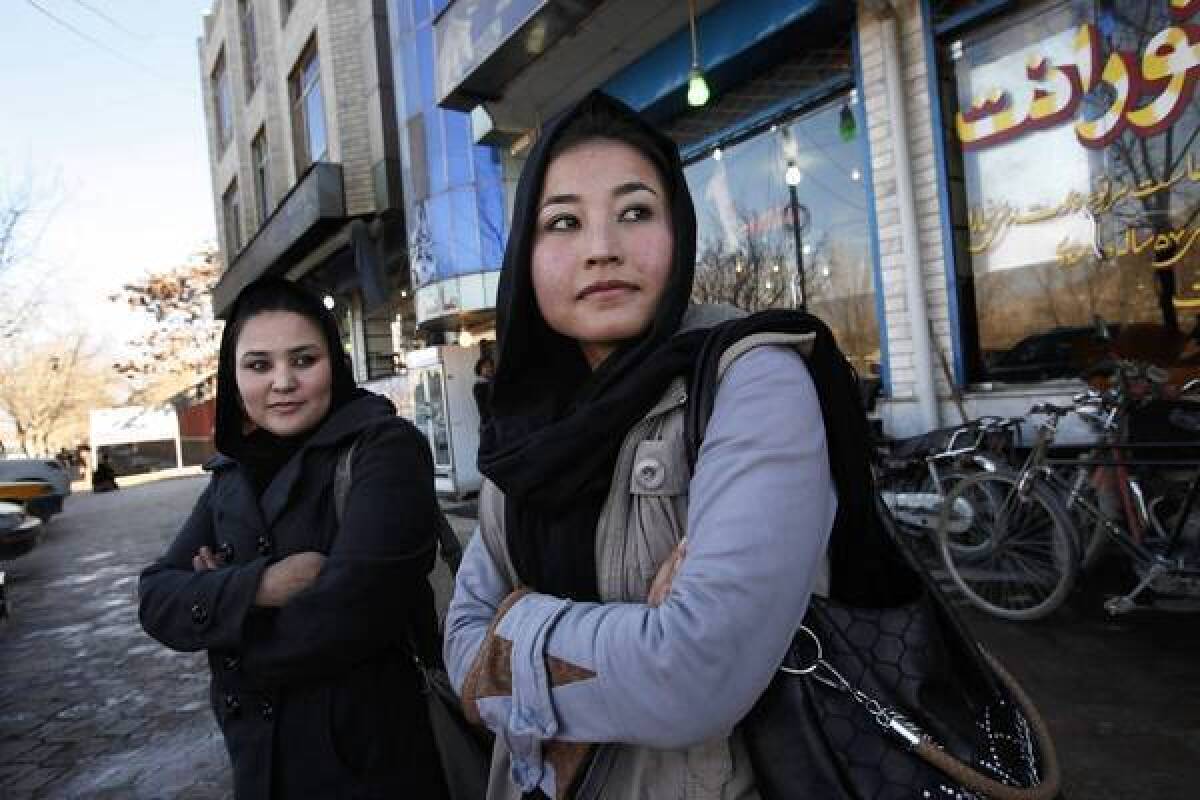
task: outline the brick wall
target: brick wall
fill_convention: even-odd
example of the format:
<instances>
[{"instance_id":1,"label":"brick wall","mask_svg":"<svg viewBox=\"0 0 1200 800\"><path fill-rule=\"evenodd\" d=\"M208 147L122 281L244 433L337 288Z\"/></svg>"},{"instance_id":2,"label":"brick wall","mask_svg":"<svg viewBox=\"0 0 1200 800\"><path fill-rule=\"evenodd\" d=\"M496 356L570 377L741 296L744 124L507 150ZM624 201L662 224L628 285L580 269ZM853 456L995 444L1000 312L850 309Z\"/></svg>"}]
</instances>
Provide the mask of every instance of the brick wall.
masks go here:
<instances>
[{"instance_id":1,"label":"brick wall","mask_svg":"<svg viewBox=\"0 0 1200 800\"><path fill-rule=\"evenodd\" d=\"M907 136L918 234L918 249L923 276L927 312L935 333L934 343L948 356L952 351L937 179L935 146L924 26L918 0L901 0L895 3L900 46L902 93L906 103L907 131L895 131L887 112L887 84L880 17L864 9L858 19L862 68L862 88L867 119L876 208L883 295L893 400L903 402L915 399L913 344L905 286L903 239L896 187L896 164L893 136ZM940 395L949 391L940 371L936 354L930 354Z\"/></svg>"}]
</instances>

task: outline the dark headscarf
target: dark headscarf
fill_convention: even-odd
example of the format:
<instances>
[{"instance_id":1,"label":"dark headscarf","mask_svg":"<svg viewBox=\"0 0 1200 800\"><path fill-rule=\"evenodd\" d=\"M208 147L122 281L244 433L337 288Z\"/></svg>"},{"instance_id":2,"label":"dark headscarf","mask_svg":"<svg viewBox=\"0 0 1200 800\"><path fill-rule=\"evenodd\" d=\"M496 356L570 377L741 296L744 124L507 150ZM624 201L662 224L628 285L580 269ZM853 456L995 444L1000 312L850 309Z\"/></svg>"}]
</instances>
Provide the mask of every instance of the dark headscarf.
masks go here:
<instances>
[{"instance_id":1,"label":"dark headscarf","mask_svg":"<svg viewBox=\"0 0 1200 800\"><path fill-rule=\"evenodd\" d=\"M357 389L343 349L336 320L317 298L296 284L282 279L268 278L250 284L239 294L222 335L218 361L215 431L215 444L218 451L246 467L260 495L275 474L321 425L294 436L281 437L259 428L248 434L244 433L246 420L236 379L236 355L237 341L247 320L260 313L274 311L292 312L307 318L321 331L329 357L332 380L331 402L327 417L355 396Z\"/></svg>"},{"instance_id":2,"label":"dark headscarf","mask_svg":"<svg viewBox=\"0 0 1200 800\"><path fill-rule=\"evenodd\" d=\"M596 525L610 486L618 452L627 432L659 400L674 377L688 377L695 397L713 377L719 353L741 337L765 330L817 333L817 351L809 362L825 419L832 472L840 499L833 541L833 584L845 600L865 604L878 598L896 561L894 549L877 523L873 510L866 421L849 366L823 322L803 312L764 312L705 331L678 332L692 291L696 236L695 213L676 146L625 105L596 91L545 125L520 177L497 300L498 359L492 392L493 419L482 430L479 469L504 492L508 551L521 582L541 592L579 600L599 600L595 558ZM592 373L577 342L551 330L538 310L532 279L531 256L544 177L551 160L572 146L599 137L630 144L658 168L669 206L674 248L668 281L647 332L619 347ZM862 581L857 563L876 565Z\"/></svg>"},{"instance_id":3,"label":"dark headscarf","mask_svg":"<svg viewBox=\"0 0 1200 800\"><path fill-rule=\"evenodd\" d=\"M480 468L505 494L509 551L522 581L542 591L583 600L598 599L593 547L596 523L608 489L622 435L662 393L672 378L687 371L688 350L671 346L691 293L695 248L695 215L676 146L624 105L596 91L546 125L529 156L519 182L497 300L497 367L492 388L492 420L484 427L479 457ZM577 342L550 329L538 309L532 281L531 258L539 203L547 166L560 153L577 144L596 138L614 139L633 146L655 166L663 183L673 234L672 263L663 294L647 332L617 348L593 373Z\"/></svg>"}]
</instances>

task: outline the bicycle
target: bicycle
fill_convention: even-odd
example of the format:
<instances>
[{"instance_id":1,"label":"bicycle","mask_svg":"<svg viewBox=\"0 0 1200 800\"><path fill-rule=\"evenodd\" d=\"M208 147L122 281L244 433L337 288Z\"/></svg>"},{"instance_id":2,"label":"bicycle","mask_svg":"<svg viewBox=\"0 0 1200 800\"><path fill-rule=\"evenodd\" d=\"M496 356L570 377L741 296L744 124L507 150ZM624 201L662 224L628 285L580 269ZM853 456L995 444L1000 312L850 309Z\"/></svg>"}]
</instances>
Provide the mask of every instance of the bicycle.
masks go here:
<instances>
[{"instance_id":1,"label":"bicycle","mask_svg":"<svg viewBox=\"0 0 1200 800\"><path fill-rule=\"evenodd\" d=\"M1019 472L1005 470L969 476L953 488L942 505L937 537L942 560L955 583L972 604L990 614L1010 620L1034 620L1052 613L1066 600L1080 571L1096 559L1103 542L1114 542L1130 560L1139 582L1128 594L1109 599L1104 606L1111 615L1137 609L1137 599L1147 588L1172 596L1200 599L1200 512L1195 503L1200 480L1200 457L1135 459L1126 455L1135 450L1158 452L1198 447L1178 442L1129 442L1126 433L1129 413L1140 401L1131 378L1146 378L1145 368L1122 361L1118 387L1107 392L1090 391L1076 397L1072 407L1038 404L1029 413L1043 417L1029 455ZM1099 429L1102 441L1081 459L1054 458L1049 455L1061 418L1073 412ZM1097 476L1115 476L1116 502L1105 501Z\"/></svg>"},{"instance_id":2,"label":"bicycle","mask_svg":"<svg viewBox=\"0 0 1200 800\"><path fill-rule=\"evenodd\" d=\"M876 484L900 531L915 539L927 538L933 540L942 506L949 490L965 477L979 471L994 471L1005 467L1005 460L1017 438L1021 418L985 416L961 425L936 430L910 438L878 441L874 449L873 468Z\"/></svg>"}]
</instances>

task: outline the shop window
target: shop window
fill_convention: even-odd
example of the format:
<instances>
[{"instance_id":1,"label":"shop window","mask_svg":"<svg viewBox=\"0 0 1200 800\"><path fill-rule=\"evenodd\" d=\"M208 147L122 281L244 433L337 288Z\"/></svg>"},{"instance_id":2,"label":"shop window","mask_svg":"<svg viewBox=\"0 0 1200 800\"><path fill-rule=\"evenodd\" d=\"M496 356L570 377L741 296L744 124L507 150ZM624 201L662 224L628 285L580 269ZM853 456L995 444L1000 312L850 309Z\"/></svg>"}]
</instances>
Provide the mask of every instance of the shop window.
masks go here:
<instances>
[{"instance_id":1,"label":"shop window","mask_svg":"<svg viewBox=\"0 0 1200 800\"><path fill-rule=\"evenodd\" d=\"M807 308L831 326L842 349L863 375L877 372L880 361L880 343L869 241L870 232L862 160L851 93L730 147L712 149L686 167L687 177L697 211L698 237L694 301L728 303L749 311L771 308Z\"/></svg>"},{"instance_id":2,"label":"shop window","mask_svg":"<svg viewBox=\"0 0 1200 800\"><path fill-rule=\"evenodd\" d=\"M1199 0L1061 0L1019 4L1014 12L938 44L960 319L969 377L975 381L1021 382L1074 377L1114 346L1122 355L1176 368L1192 360L1200 298L1200 106L1196 101ZM1116 340L1111 346L1091 334L1101 319Z\"/></svg>"},{"instance_id":3,"label":"shop window","mask_svg":"<svg viewBox=\"0 0 1200 800\"><path fill-rule=\"evenodd\" d=\"M223 48L219 53L210 78L210 83L214 105L218 151L222 154L232 138L233 119L232 112L232 101L224 50Z\"/></svg>"},{"instance_id":4,"label":"shop window","mask_svg":"<svg viewBox=\"0 0 1200 800\"><path fill-rule=\"evenodd\" d=\"M327 154L327 136L324 104L320 80L320 64L315 37L305 48L289 79L297 175L303 173L310 164L326 159Z\"/></svg>"},{"instance_id":5,"label":"shop window","mask_svg":"<svg viewBox=\"0 0 1200 800\"><path fill-rule=\"evenodd\" d=\"M255 203L259 226L265 223L270 214L269 153L265 127L259 130L252 143L252 164L255 187Z\"/></svg>"},{"instance_id":6,"label":"shop window","mask_svg":"<svg viewBox=\"0 0 1200 800\"><path fill-rule=\"evenodd\" d=\"M222 209L227 255L227 259L230 264L241 249L242 241L240 202L238 192L238 187L236 178L231 181L222 198Z\"/></svg>"},{"instance_id":7,"label":"shop window","mask_svg":"<svg viewBox=\"0 0 1200 800\"><path fill-rule=\"evenodd\" d=\"M254 6L252 0L239 0L239 11L244 74L247 100L251 97L255 91L260 78L260 67L258 53Z\"/></svg>"}]
</instances>

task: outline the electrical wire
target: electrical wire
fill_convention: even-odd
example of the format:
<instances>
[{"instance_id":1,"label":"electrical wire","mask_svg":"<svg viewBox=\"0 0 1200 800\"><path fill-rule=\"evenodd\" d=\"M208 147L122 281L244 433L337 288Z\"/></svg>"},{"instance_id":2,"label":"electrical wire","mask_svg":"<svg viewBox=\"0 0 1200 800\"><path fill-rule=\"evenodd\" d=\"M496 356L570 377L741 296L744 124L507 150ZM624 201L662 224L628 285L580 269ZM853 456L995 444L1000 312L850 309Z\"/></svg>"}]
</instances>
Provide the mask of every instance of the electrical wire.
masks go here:
<instances>
[{"instance_id":1,"label":"electrical wire","mask_svg":"<svg viewBox=\"0 0 1200 800\"><path fill-rule=\"evenodd\" d=\"M182 88L178 87L163 76L146 65L131 58L94 37L51 12L34 0L26 0L27 4L60 26L129 65L137 68L163 82L177 91L182 92Z\"/></svg>"},{"instance_id":2,"label":"electrical wire","mask_svg":"<svg viewBox=\"0 0 1200 800\"><path fill-rule=\"evenodd\" d=\"M145 40L147 37L130 29L103 11L97 8L84 0L71 0L73 2L109 23L113 27L121 31L134 38Z\"/></svg>"}]
</instances>

